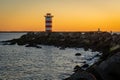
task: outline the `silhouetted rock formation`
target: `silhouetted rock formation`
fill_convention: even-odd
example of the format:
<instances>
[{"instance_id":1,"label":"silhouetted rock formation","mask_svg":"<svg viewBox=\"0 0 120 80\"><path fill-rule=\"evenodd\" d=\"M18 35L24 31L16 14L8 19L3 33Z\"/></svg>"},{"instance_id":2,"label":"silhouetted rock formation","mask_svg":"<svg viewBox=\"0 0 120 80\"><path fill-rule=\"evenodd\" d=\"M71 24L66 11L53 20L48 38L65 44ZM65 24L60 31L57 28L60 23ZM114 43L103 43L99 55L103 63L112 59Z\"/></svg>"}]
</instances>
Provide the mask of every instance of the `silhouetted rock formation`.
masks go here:
<instances>
[{"instance_id":1,"label":"silhouetted rock formation","mask_svg":"<svg viewBox=\"0 0 120 80\"><path fill-rule=\"evenodd\" d=\"M93 74L89 73L85 71L81 71L80 73L79 71L75 73L68 78L64 79L65 80L96 80L96 79Z\"/></svg>"},{"instance_id":2,"label":"silhouetted rock formation","mask_svg":"<svg viewBox=\"0 0 120 80\"><path fill-rule=\"evenodd\" d=\"M81 53L76 53L75 56L81 56Z\"/></svg>"},{"instance_id":3,"label":"silhouetted rock formation","mask_svg":"<svg viewBox=\"0 0 120 80\"><path fill-rule=\"evenodd\" d=\"M86 70L87 71L95 75L97 79L98 80L120 80L120 68L119 70L120 66L120 52L116 53L112 56L105 59L107 60L105 60L100 63L95 64Z\"/></svg>"},{"instance_id":4,"label":"silhouetted rock formation","mask_svg":"<svg viewBox=\"0 0 120 80\"><path fill-rule=\"evenodd\" d=\"M5 42L10 42L11 45L17 43L18 45L35 44L52 45L57 46L62 48L60 49L63 49L67 47L79 47L79 48L81 47L85 49L86 50L90 48L94 51L98 51L104 53L104 56L107 56L109 52L110 53L114 53L116 51L117 53L120 49L120 35L116 34L112 34L107 32L87 32L83 34L84 33L76 32L58 32L48 33L44 32L36 33L30 32L32 33L28 33L22 36L18 39L15 39L7 41Z\"/></svg>"}]
</instances>

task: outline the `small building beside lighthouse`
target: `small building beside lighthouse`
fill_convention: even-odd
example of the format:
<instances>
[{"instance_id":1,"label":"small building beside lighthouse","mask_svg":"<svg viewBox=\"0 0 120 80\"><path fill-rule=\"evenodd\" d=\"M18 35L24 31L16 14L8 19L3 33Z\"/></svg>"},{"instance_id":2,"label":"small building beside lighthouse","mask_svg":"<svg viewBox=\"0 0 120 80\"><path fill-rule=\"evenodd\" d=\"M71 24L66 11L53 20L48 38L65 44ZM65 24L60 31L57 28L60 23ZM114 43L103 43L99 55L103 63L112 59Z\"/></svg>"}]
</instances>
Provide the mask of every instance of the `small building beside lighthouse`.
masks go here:
<instances>
[{"instance_id":1,"label":"small building beside lighthouse","mask_svg":"<svg viewBox=\"0 0 120 80\"><path fill-rule=\"evenodd\" d=\"M48 32L52 32L52 21L53 15L52 17L51 13L47 13L45 16L45 28L46 30L44 31Z\"/></svg>"}]
</instances>

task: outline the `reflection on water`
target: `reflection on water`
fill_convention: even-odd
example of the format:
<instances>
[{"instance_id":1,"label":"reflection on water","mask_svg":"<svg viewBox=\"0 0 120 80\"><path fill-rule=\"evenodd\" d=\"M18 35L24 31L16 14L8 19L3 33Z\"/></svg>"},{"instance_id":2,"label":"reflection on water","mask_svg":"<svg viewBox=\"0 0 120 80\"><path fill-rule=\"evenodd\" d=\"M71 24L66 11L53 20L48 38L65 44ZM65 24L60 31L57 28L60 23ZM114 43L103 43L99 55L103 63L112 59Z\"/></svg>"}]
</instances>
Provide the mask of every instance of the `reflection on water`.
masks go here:
<instances>
[{"instance_id":1,"label":"reflection on water","mask_svg":"<svg viewBox=\"0 0 120 80\"><path fill-rule=\"evenodd\" d=\"M89 61L87 61L87 58L89 58L95 55L96 54L98 54L98 52L93 52L95 53L88 51L84 51L83 49L79 48L78 49L66 48L65 50L61 50L58 48L51 46L42 46L42 49L32 48L27 48L23 46L13 45L0 45L0 78L5 79L14 80L12 79L23 80L42 80L46 79L51 80L60 80L65 78L71 74L73 69L77 64L82 65L84 64L81 62L86 61L89 65L94 64L92 63L98 59L99 58L94 58L93 60ZM75 53L77 53L79 52L83 55L75 57Z\"/></svg>"}]
</instances>

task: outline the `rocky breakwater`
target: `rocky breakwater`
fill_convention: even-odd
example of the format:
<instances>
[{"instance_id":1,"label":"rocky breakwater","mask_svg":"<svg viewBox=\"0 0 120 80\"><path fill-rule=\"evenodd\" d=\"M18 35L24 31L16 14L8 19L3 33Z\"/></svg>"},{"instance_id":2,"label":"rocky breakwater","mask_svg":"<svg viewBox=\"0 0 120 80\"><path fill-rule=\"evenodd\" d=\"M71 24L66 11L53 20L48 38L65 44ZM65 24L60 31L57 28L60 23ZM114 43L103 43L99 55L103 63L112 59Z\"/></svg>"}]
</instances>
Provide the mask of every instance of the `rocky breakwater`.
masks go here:
<instances>
[{"instance_id":1,"label":"rocky breakwater","mask_svg":"<svg viewBox=\"0 0 120 80\"><path fill-rule=\"evenodd\" d=\"M55 32L49 33L43 32L35 33L31 32L24 35L17 39L16 39L5 41L3 42L11 45L16 44L21 45L25 45L27 47L33 47L42 48L38 45L40 44L45 45L53 45L59 47L61 48L59 49L65 49L66 47L83 48L86 50L90 48L91 49L94 51L98 51L102 53L103 53L99 61L87 69L88 70L83 71L79 70L80 68L70 77L64 80L115 80L117 78L118 78L117 80L119 80L120 78L120 68L119 70L120 64L120 45L120 34L113 34L106 32L88 32L84 33L78 32ZM87 77L91 77L92 78L87 78ZM110 77L112 74L112 78ZM86 74L86 79L85 77Z\"/></svg>"},{"instance_id":2,"label":"rocky breakwater","mask_svg":"<svg viewBox=\"0 0 120 80\"><path fill-rule=\"evenodd\" d=\"M58 47L62 47L60 48L63 49L67 47L82 48L84 48L86 50L90 48L91 49L94 51L98 51L104 53L104 56L108 56L109 54L107 53L115 53L119 51L120 47L120 35L118 34L113 34L106 32L88 32L84 33L78 32L54 32L50 33L42 32L37 33L32 32L28 33L20 37L21 38L6 41L2 41L6 44L10 44L11 45L15 44L22 45L26 45L27 47L31 46L29 47L35 47L40 44L45 45L53 45Z\"/></svg>"}]
</instances>

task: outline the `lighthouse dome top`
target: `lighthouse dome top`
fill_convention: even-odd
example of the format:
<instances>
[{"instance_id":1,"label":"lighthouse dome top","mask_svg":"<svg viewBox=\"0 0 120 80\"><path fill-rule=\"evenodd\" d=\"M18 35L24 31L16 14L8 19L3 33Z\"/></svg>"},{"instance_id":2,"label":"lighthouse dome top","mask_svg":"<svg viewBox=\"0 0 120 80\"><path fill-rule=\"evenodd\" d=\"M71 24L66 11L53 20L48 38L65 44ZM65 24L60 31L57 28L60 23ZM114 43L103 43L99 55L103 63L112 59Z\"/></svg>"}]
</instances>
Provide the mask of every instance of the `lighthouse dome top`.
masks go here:
<instances>
[{"instance_id":1,"label":"lighthouse dome top","mask_svg":"<svg viewBox=\"0 0 120 80\"><path fill-rule=\"evenodd\" d=\"M51 15L51 13L47 13L47 15Z\"/></svg>"},{"instance_id":2,"label":"lighthouse dome top","mask_svg":"<svg viewBox=\"0 0 120 80\"><path fill-rule=\"evenodd\" d=\"M54 17L50 14L52 13L48 13L44 16L47 17Z\"/></svg>"}]
</instances>

